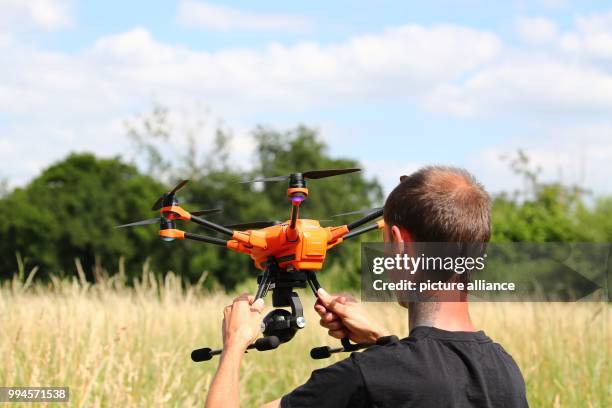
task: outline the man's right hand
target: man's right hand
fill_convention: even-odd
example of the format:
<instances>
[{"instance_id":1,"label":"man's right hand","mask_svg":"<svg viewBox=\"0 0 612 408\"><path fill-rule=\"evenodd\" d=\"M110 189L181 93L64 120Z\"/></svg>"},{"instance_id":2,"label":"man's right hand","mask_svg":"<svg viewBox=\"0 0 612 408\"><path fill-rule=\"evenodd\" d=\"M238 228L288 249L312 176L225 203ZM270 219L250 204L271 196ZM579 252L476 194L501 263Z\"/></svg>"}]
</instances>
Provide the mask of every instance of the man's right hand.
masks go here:
<instances>
[{"instance_id":1,"label":"man's right hand","mask_svg":"<svg viewBox=\"0 0 612 408\"><path fill-rule=\"evenodd\" d=\"M320 325L328 329L329 335L337 339L341 339L347 336L355 343L375 343L378 338L388 334L386 330L378 323L369 317L362 307L360 303L349 296L345 295L331 295L321 288L317 291L318 299L315 305L315 310L321 316Z\"/></svg>"}]
</instances>

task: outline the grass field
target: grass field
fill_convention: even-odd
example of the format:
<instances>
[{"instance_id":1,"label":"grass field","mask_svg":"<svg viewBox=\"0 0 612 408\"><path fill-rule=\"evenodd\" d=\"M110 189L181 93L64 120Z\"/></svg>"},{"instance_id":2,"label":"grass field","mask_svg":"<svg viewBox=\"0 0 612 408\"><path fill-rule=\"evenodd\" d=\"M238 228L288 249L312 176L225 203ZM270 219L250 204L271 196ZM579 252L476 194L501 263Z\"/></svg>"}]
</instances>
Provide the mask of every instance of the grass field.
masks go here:
<instances>
[{"instance_id":1,"label":"grass field","mask_svg":"<svg viewBox=\"0 0 612 408\"><path fill-rule=\"evenodd\" d=\"M55 279L48 285L33 285L17 277L0 288L0 356L0 386L70 386L70 406L105 407L202 406L217 361L195 364L190 361L189 355L193 347L220 345L220 322L222 307L231 301L231 295L202 293L193 287L183 288L176 276L170 275L161 283L147 272L134 288L126 288L121 282L121 275L111 279L102 279L95 285L87 284L83 278L70 281ZM608 360L611 343L608 331L610 324L609 306L600 303L580 304L554 304L485 303L472 305L473 320L515 357L525 376L531 407L610 407L610 366ZM311 294L304 293L303 299L308 325L291 342L272 352L249 354L244 360L241 390L243 406L250 407L278 397L306 380L312 370L325 365L330 361L312 361L307 353L311 347L335 342L327 337L314 315ZM380 317L394 333L404 336L407 331L406 311L393 304L369 304L372 313Z\"/></svg>"}]
</instances>

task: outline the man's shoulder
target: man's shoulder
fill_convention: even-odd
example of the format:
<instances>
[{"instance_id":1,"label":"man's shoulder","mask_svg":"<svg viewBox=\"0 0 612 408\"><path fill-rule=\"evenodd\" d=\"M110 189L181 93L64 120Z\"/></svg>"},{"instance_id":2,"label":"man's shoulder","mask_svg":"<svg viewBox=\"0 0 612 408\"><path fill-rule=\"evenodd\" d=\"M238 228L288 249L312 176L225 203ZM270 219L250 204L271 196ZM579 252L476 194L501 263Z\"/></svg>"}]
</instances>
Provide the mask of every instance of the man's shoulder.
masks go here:
<instances>
[{"instance_id":1,"label":"man's shoulder","mask_svg":"<svg viewBox=\"0 0 612 408\"><path fill-rule=\"evenodd\" d=\"M394 370L399 367L403 370L418 367L420 361L423 355L422 341L408 337L403 339L394 341L383 345L374 345L361 352L352 353L351 357L354 363L360 370L369 369Z\"/></svg>"}]
</instances>

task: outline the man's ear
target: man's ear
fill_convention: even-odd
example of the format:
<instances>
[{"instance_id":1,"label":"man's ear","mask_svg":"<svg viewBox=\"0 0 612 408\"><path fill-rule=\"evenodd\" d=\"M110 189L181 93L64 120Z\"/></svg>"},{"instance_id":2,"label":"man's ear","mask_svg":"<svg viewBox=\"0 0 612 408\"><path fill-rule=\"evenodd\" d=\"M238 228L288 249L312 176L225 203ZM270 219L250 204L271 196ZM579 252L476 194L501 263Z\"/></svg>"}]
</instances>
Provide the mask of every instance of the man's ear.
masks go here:
<instances>
[{"instance_id":1,"label":"man's ear","mask_svg":"<svg viewBox=\"0 0 612 408\"><path fill-rule=\"evenodd\" d=\"M403 228L401 228L395 225L393 225L390 230L393 241L398 242L414 242L414 240L412 234L407 230Z\"/></svg>"},{"instance_id":2,"label":"man's ear","mask_svg":"<svg viewBox=\"0 0 612 408\"><path fill-rule=\"evenodd\" d=\"M390 232L391 238L393 242L404 242L404 238L401 231L399 227L395 225L393 225L390 230Z\"/></svg>"},{"instance_id":3,"label":"man's ear","mask_svg":"<svg viewBox=\"0 0 612 408\"><path fill-rule=\"evenodd\" d=\"M396 253L402 253L404 250L404 244L406 241L406 233L405 235L404 230L395 225L394 224L389 231L390 233L391 242L394 244Z\"/></svg>"},{"instance_id":4,"label":"man's ear","mask_svg":"<svg viewBox=\"0 0 612 408\"><path fill-rule=\"evenodd\" d=\"M407 250L411 255L414 251L413 245L411 245L414 241L412 234L407 230L394 225L390 230L390 234L393 242L396 246L397 253L402 253Z\"/></svg>"}]
</instances>

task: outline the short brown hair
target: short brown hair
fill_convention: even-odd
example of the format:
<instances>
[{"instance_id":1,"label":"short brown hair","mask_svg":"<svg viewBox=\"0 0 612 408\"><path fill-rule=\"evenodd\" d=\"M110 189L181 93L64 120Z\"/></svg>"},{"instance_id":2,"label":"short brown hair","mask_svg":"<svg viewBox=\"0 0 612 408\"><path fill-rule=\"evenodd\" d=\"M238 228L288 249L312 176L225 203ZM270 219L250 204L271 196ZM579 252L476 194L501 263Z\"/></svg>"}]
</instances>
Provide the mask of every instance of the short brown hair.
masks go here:
<instances>
[{"instance_id":1,"label":"short brown hair","mask_svg":"<svg viewBox=\"0 0 612 408\"><path fill-rule=\"evenodd\" d=\"M390 193L384 206L384 220L387 225L402 227L411 233L415 241L424 242L446 242L485 243L489 241L491 235L490 218L491 200L484 188L469 172L460 168L440 166L427 166L408 176L402 176L400 184Z\"/></svg>"}]
</instances>

